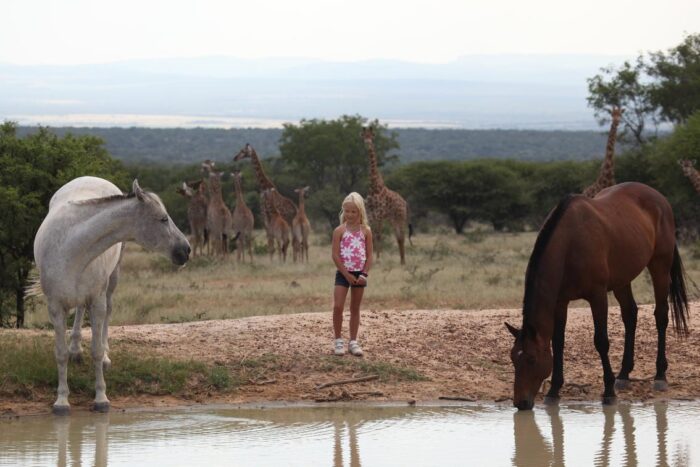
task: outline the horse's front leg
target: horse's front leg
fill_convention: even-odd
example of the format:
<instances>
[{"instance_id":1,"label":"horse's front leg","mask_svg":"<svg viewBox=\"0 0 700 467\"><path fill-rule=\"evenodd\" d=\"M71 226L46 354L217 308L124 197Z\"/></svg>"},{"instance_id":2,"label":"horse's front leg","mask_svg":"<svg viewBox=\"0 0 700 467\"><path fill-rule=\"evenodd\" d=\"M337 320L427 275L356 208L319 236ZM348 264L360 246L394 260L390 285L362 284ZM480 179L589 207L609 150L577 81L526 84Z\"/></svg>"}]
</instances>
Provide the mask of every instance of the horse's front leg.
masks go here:
<instances>
[{"instance_id":1,"label":"horse's front leg","mask_svg":"<svg viewBox=\"0 0 700 467\"><path fill-rule=\"evenodd\" d=\"M53 413L57 415L68 415L70 412L70 405L68 401L69 390L67 382L67 374L68 352L65 336L66 330L66 310L62 305L49 301L49 316L55 331L55 356L58 372L58 380L57 399L53 406Z\"/></svg>"},{"instance_id":2,"label":"horse's front leg","mask_svg":"<svg viewBox=\"0 0 700 467\"><path fill-rule=\"evenodd\" d=\"M110 369L111 365L111 361L108 355L109 351L108 336L108 328L112 310L112 297L118 283L120 270L121 256L119 262L110 276L106 294L106 310L102 335L104 352L104 356L102 361L104 370L106 371ZM123 252L123 246L122 248L122 254Z\"/></svg>"},{"instance_id":3,"label":"horse's front leg","mask_svg":"<svg viewBox=\"0 0 700 467\"><path fill-rule=\"evenodd\" d=\"M70 361L81 365L83 361L82 349L80 344L81 342L81 330L85 308L82 305L76 308L72 330L70 337L69 356Z\"/></svg>"},{"instance_id":4,"label":"horse's front leg","mask_svg":"<svg viewBox=\"0 0 700 467\"><path fill-rule=\"evenodd\" d=\"M602 398L603 404L609 405L616 403L616 396L614 388L615 378L614 374L612 370L608 354L609 348L609 342L607 325L608 313L608 308L607 293L604 289L588 300L592 311L594 323L594 345L599 354L603 368L604 388L604 392Z\"/></svg>"},{"instance_id":5,"label":"horse's front leg","mask_svg":"<svg viewBox=\"0 0 700 467\"><path fill-rule=\"evenodd\" d=\"M620 305L622 318L625 330L625 336L624 351L622 361L621 368L615 383L615 388L619 390L629 388L630 384L629 375L634 367L634 353L636 329L638 313L638 308L633 296L630 283L627 286L614 290L614 294Z\"/></svg>"},{"instance_id":6,"label":"horse's front leg","mask_svg":"<svg viewBox=\"0 0 700 467\"><path fill-rule=\"evenodd\" d=\"M103 362L104 356L104 341L103 334L106 318L106 294L101 294L92 301L90 309L90 318L92 333L92 343L91 348L95 371L95 389L96 393L93 409L98 412L108 412L110 407L110 403L106 396L106 385L104 380L103 365L98 362Z\"/></svg>"},{"instance_id":7,"label":"horse's front leg","mask_svg":"<svg viewBox=\"0 0 700 467\"><path fill-rule=\"evenodd\" d=\"M558 403L559 399L559 392L564 383L563 370L563 357L565 338L565 330L567 318L567 312L568 302L562 302L557 304L555 312L555 317L554 330L552 338L553 362L553 368L550 388L544 399L544 403L553 405Z\"/></svg>"}]
</instances>

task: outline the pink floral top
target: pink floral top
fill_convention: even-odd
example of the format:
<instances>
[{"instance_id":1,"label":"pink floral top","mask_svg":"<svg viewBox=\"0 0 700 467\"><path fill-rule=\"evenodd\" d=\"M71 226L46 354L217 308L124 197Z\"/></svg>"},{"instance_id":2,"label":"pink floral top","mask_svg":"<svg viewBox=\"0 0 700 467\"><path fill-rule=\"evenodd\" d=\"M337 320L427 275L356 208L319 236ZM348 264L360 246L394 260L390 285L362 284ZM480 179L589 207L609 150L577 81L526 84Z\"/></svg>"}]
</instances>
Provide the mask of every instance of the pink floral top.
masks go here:
<instances>
[{"instance_id":1,"label":"pink floral top","mask_svg":"<svg viewBox=\"0 0 700 467\"><path fill-rule=\"evenodd\" d=\"M340 240L340 256L345 268L349 271L360 271L364 268L366 259L366 249L365 236L361 227L358 231L351 231L346 229Z\"/></svg>"}]
</instances>

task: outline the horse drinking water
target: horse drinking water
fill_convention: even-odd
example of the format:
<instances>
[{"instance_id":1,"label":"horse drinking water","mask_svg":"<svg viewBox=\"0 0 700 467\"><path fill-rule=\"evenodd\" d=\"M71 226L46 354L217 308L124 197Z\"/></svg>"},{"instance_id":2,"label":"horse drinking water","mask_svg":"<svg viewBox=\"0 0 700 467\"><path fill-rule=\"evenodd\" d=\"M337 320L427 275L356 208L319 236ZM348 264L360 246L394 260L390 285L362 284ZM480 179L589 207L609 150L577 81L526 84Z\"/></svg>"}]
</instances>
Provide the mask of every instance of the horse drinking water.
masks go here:
<instances>
[{"instance_id":1,"label":"horse drinking water","mask_svg":"<svg viewBox=\"0 0 700 467\"><path fill-rule=\"evenodd\" d=\"M173 222L157 195L143 191L135 179L132 186L133 194L125 195L109 181L94 177L79 177L61 187L52 197L47 215L37 233L34 244L35 261L39 271L41 288L48 302L49 315L55 331L55 353L58 369L58 397L53 406L54 414L69 414L67 375L68 350L66 344L66 315L71 308L78 307L78 315L82 317L81 309L85 309L89 312L92 335L91 351L95 369L95 410L105 412L110 409L102 370L109 362L105 354L111 297L116 281L123 242L132 240L146 248L167 255L175 264L182 265L189 259L190 246L185 237ZM71 346L71 352L76 352L74 340ZM80 323L76 317L78 336Z\"/></svg>"},{"instance_id":2,"label":"horse drinking water","mask_svg":"<svg viewBox=\"0 0 700 467\"><path fill-rule=\"evenodd\" d=\"M549 215L538 236L526 271L522 329L505 324L516 339L510 355L515 368L513 404L519 409L532 409L536 395L545 378L552 372L551 386L545 398L546 403L557 401L563 382L563 351L568 302L581 298L589 302L594 320L594 343L603 367L604 386L603 403L615 402L615 387L621 389L629 386L629 375L634 365L634 349L637 308L631 289L631 281L647 268L652 279L655 301L655 317L658 339L654 389L664 391L668 386L666 380L667 361L665 356L666 334L670 298L675 331L682 335L687 334L688 305L682 265L675 239L675 226L671 206L661 194L644 184L630 182L613 186L602 191L593 199L578 195L569 196L560 202ZM616 381L608 356L609 343L607 330L608 308L607 293L611 289L619 303L625 330L625 342L621 368Z\"/></svg>"}]
</instances>

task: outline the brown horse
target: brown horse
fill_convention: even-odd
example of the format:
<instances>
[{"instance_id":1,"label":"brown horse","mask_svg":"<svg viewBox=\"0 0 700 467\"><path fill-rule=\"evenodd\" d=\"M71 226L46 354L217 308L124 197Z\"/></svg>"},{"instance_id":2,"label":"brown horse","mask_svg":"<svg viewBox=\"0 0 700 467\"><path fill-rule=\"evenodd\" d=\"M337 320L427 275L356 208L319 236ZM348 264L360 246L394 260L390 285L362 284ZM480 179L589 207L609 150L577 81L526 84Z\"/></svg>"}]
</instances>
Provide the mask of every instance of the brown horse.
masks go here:
<instances>
[{"instance_id":1,"label":"brown horse","mask_svg":"<svg viewBox=\"0 0 700 467\"><path fill-rule=\"evenodd\" d=\"M646 185L638 183L624 183L602 190L593 200L580 195L571 195L560 202L549 215L537 238L526 271L522 329L505 324L516 339L511 352L515 373L513 404L520 410L533 408L535 396L545 378L552 372L551 386L545 398L545 403L557 402L563 382L563 351L568 302L581 298L589 302L594 320L594 343L603 366L604 383L603 404L615 403L615 387L621 389L629 386L629 375L634 365L634 348L637 308L631 289L631 281L647 267L652 279L655 301L654 313L658 335L658 343L654 389L662 391L668 388L665 374L668 366L665 354L666 334L670 297L674 328L679 335L687 335L688 306L682 265L675 239L675 226L671 206L661 194ZM607 329L608 295L611 289L619 303L625 330L625 342L621 369L616 380L608 357L609 343Z\"/></svg>"}]
</instances>

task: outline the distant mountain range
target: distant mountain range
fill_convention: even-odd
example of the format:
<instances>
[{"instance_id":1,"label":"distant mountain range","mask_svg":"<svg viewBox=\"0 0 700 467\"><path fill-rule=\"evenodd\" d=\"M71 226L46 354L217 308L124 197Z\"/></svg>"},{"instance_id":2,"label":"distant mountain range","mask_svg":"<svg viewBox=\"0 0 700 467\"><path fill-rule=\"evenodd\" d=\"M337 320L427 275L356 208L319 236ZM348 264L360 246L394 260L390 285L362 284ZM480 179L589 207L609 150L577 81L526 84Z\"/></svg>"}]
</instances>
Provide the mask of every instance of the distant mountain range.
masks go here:
<instances>
[{"instance_id":1,"label":"distant mountain range","mask_svg":"<svg viewBox=\"0 0 700 467\"><path fill-rule=\"evenodd\" d=\"M248 60L223 57L126 61L96 65L56 66L20 66L0 63L0 119L17 121L24 125L78 126L217 127L279 127L283 121L297 122L304 118L336 118L343 114L357 114L399 127L456 128L483 129L595 130L599 127L586 103L587 89L586 79L598 73L601 67L621 63L628 57L581 55L474 55L444 64L423 64L395 61L331 62L301 59L264 59Z\"/></svg>"}]
</instances>

